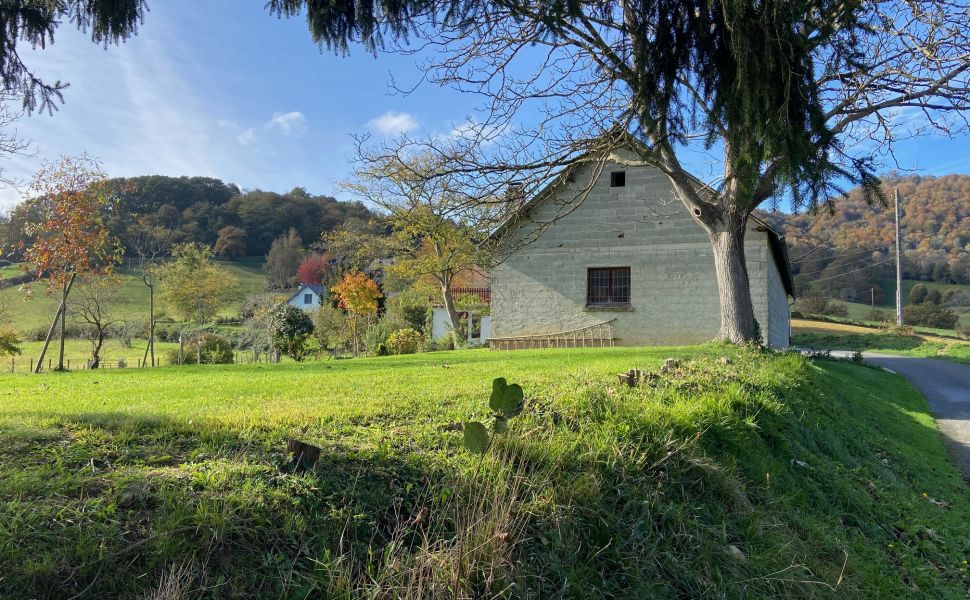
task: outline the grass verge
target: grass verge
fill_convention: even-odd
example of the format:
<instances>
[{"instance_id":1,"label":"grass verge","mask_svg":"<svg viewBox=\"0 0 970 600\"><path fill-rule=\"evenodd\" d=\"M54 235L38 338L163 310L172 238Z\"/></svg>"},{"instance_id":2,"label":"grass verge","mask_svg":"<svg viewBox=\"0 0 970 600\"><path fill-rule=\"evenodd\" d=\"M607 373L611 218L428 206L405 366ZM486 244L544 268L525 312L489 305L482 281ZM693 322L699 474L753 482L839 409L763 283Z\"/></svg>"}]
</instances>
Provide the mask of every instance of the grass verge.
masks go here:
<instances>
[{"instance_id":1,"label":"grass verge","mask_svg":"<svg viewBox=\"0 0 970 600\"><path fill-rule=\"evenodd\" d=\"M711 345L696 348L526 351L510 353L472 351L302 364L202 367L0 376L0 597L123 597L172 590L170 597L565 597L569 598L770 597L966 597L970 504L964 483L947 457L923 400L902 378L862 366ZM526 410L503 439L500 453L481 464L461 447L460 421L485 415L491 379L500 375L526 388ZM297 437L323 448L321 461L309 471L287 468L283 451L287 437ZM670 355L682 364L645 387L618 386L615 373L633 367L654 370Z\"/></svg>"},{"instance_id":2,"label":"grass verge","mask_svg":"<svg viewBox=\"0 0 970 600\"><path fill-rule=\"evenodd\" d=\"M868 351L931 358L941 358L965 364L970 364L970 343L955 342L951 339L929 335L902 333L884 329L879 329L833 323L802 320L792 320L793 330L792 342L794 346L833 350Z\"/></svg>"}]
</instances>

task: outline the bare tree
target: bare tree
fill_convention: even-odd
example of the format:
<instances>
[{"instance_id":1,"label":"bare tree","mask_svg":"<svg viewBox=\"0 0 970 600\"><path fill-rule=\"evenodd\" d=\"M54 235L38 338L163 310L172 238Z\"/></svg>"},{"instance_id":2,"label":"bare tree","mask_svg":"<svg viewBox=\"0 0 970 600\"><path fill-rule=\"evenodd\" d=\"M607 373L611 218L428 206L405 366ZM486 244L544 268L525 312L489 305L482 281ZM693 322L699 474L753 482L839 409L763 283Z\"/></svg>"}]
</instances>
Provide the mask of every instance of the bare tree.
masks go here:
<instances>
[{"instance_id":1,"label":"bare tree","mask_svg":"<svg viewBox=\"0 0 970 600\"><path fill-rule=\"evenodd\" d=\"M170 229L154 226L145 221L140 222L132 242L132 249L138 256L142 282L147 288L149 292L149 305L148 338L142 364L148 364L149 357L151 366L156 366L156 361L154 344L155 338L155 291L158 284L158 268L162 257L168 255L171 249L174 231Z\"/></svg>"},{"instance_id":2,"label":"bare tree","mask_svg":"<svg viewBox=\"0 0 970 600\"><path fill-rule=\"evenodd\" d=\"M105 276L92 279L79 287L71 306L70 313L75 323L81 326L82 333L90 341L92 357L88 368L97 369L100 365L102 348L111 328L122 321L114 316L112 311L124 302L119 293L121 282L117 277Z\"/></svg>"},{"instance_id":3,"label":"bare tree","mask_svg":"<svg viewBox=\"0 0 970 600\"><path fill-rule=\"evenodd\" d=\"M970 7L961 0L803 0L752 2L657 0L595 1L468 0L355 4L355 12L330 11L305 3L315 39L340 51L359 38L372 48L420 54L426 80L478 95L484 102L474 117L447 136L372 144L360 139L364 158L387 160L419 152L458 158L462 163L448 174L460 173L480 203L501 197L500 190L514 180L525 198L533 195L575 163L589 163L599 170L608 162L656 167L668 177L682 206L708 234L713 250L721 310L720 338L742 343L754 338L756 329L744 253L744 237L749 217L757 207L787 198L795 208L815 209L853 185L862 185L871 201L882 200L875 172L893 158L898 140L927 134L950 135L967 132L970 103ZM707 183L696 180L683 165L685 155L698 150L707 154L723 175ZM560 217L586 199L582 191L571 199L558 199ZM289 15L301 0L272 0L270 9ZM398 40L420 40L412 45L387 43L386 33ZM520 204L505 198L510 213Z\"/></svg>"}]
</instances>

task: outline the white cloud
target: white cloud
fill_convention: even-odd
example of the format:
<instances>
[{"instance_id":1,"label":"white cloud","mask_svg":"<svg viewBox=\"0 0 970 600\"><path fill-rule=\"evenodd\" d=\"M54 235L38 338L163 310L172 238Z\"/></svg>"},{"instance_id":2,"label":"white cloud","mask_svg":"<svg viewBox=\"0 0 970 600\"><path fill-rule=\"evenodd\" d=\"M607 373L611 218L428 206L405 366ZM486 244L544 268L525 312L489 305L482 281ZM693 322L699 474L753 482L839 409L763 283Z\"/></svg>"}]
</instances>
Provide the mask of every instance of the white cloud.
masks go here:
<instances>
[{"instance_id":1,"label":"white cloud","mask_svg":"<svg viewBox=\"0 0 970 600\"><path fill-rule=\"evenodd\" d=\"M256 137L255 131L253 128L249 128L242 131L238 134L236 138L238 142L242 145L249 145L255 143Z\"/></svg>"},{"instance_id":2,"label":"white cloud","mask_svg":"<svg viewBox=\"0 0 970 600\"><path fill-rule=\"evenodd\" d=\"M306 132L306 118L300 111L291 111L289 112L277 112L273 114L267 126L278 130L288 135L300 135Z\"/></svg>"},{"instance_id":3,"label":"white cloud","mask_svg":"<svg viewBox=\"0 0 970 600\"><path fill-rule=\"evenodd\" d=\"M367 127L376 132L385 135L390 135L407 133L419 127L418 121L410 113L402 112L389 111L367 122Z\"/></svg>"}]
</instances>

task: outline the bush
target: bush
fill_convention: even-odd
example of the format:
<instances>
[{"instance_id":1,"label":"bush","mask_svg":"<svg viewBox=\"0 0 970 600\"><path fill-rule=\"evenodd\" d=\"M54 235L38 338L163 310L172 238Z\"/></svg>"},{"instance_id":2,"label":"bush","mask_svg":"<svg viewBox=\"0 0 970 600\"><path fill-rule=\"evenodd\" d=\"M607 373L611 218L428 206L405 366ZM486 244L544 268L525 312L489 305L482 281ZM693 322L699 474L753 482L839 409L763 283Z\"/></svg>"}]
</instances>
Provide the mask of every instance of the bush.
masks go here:
<instances>
[{"instance_id":1,"label":"bush","mask_svg":"<svg viewBox=\"0 0 970 600\"><path fill-rule=\"evenodd\" d=\"M383 346L386 354L387 350L387 343L392 329L385 322L380 322L372 325L367 328L364 335L364 341L367 352L380 356L378 349Z\"/></svg>"},{"instance_id":2,"label":"bush","mask_svg":"<svg viewBox=\"0 0 970 600\"><path fill-rule=\"evenodd\" d=\"M314 325L310 316L302 310L286 302L280 302L271 310L269 328L272 334L273 349L297 361L301 361L307 356L307 349L306 344L307 340L314 330Z\"/></svg>"},{"instance_id":3,"label":"bush","mask_svg":"<svg viewBox=\"0 0 970 600\"><path fill-rule=\"evenodd\" d=\"M966 337L970 337L970 323L958 323L955 328L956 332L961 335Z\"/></svg>"},{"instance_id":4,"label":"bush","mask_svg":"<svg viewBox=\"0 0 970 600\"><path fill-rule=\"evenodd\" d=\"M199 364L201 359L201 364L232 364L234 360L234 353L230 342L223 337L209 332L202 332L183 338L184 353L180 364L190 365ZM167 356L169 363L175 365L179 364L179 349L171 349Z\"/></svg>"},{"instance_id":5,"label":"bush","mask_svg":"<svg viewBox=\"0 0 970 600\"><path fill-rule=\"evenodd\" d=\"M20 344L20 340L12 329L5 327L0 327L0 357L16 355L21 354Z\"/></svg>"},{"instance_id":6,"label":"bush","mask_svg":"<svg viewBox=\"0 0 970 600\"><path fill-rule=\"evenodd\" d=\"M909 296L910 303L914 305L922 304L926 299L928 294L928 290L924 284L916 284L911 290Z\"/></svg>"},{"instance_id":7,"label":"bush","mask_svg":"<svg viewBox=\"0 0 970 600\"><path fill-rule=\"evenodd\" d=\"M944 329L953 329L959 317L948 308L929 302L924 302L923 304L911 305L904 307L904 316L907 324Z\"/></svg>"},{"instance_id":8,"label":"bush","mask_svg":"<svg viewBox=\"0 0 970 600\"><path fill-rule=\"evenodd\" d=\"M832 300L827 302L822 314L829 316L841 317L844 318L848 317L848 309L846 304L844 303Z\"/></svg>"},{"instance_id":9,"label":"bush","mask_svg":"<svg viewBox=\"0 0 970 600\"><path fill-rule=\"evenodd\" d=\"M890 321L890 317L888 312L878 309L872 309L868 314L867 312L866 320L881 323L886 323Z\"/></svg>"},{"instance_id":10,"label":"bush","mask_svg":"<svg viewBox=\"0 0 970 600\"><path fill-rule=\"evenodd\" d=\"M395 354L411 354L417 352L424 340L424 336L419 332L411 328L406 328L395 331L388 337L388 345L391 351Z\"/></svg>"},{"instance_id":11,"label":"bush","mask_svg":"<svg viewBox=\"0 0 970 600\"><path fill-rule=\"evenodd\" d=\"M938 289L933 289L928 292L924 301L926 303L930 303L940 305L943 303L942 295Z\"/></svg>"},{"instance_id":12,"label":"bush","mask_svg":"<svg viewBox=\"0 0 970 600\"><path fill-rule=\"evenodd\" d=\"M352 329L350 319L344 311L326 303L318 309L315 319L315 335L322 348L338 350L348 348L352 342Z\"/></svg>"}]
</instances>

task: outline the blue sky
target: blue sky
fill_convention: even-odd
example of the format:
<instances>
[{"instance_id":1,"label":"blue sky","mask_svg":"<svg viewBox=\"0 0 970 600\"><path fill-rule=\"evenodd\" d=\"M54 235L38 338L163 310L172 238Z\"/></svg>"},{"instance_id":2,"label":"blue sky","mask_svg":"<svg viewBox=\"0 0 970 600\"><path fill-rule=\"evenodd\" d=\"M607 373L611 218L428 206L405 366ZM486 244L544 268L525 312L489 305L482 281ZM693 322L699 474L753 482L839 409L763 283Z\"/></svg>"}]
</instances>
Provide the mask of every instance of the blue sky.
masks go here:
<instances>
[{"instance_id":1,"label":"blue sky","mask_svg":"<svg viewBox=\"0 0 970 600\"><path fill-rule=\"evenodd\" d=\"M370 132L377 135L445 133L474 117L475 98L425 83L413 94L403 96L389 92L390 75L402 86L421 80L413 57L384 54L375 58L358 47L347 58L318 50L301 18L282 20L270 16L261 0L167 0L153 2L139 35L120 46L100 47L83 35L65 26L48 49L22 52L30 65L43 79L70 81L65 104L51 116L43 112L24 117L17 126L22 136L35 142L36 156L3 161L4 174L26 180L44 160L86 152L100 159L112 177L153 174L213 176L244 187L283 191L302 185L311 192L342 196L336 182L349 175L353 133ZM970 137L952 140L936 137L900 145L898 157L902 167L930 174L970 171ZM700 178L715 179L719 169L701 153L694 153L685 162ZM0 190L0 211L19 200L15 189Z\"/></svg>"}]
</instances>

